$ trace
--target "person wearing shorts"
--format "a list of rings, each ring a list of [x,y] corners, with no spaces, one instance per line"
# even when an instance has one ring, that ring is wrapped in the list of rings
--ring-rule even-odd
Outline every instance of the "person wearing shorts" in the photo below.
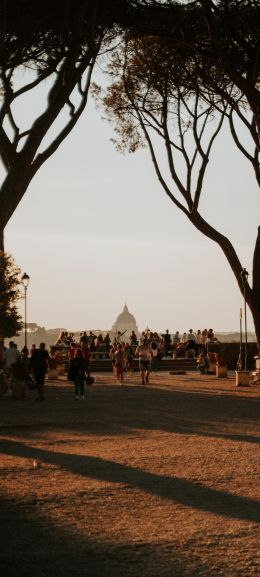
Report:
[[[151,360],[153,356],[153,354],[152,349],[150,344],[146,338],[144,338],[143,343],[138,346],[136,350],[136,355],[139,359],[139,366],[141,377],[142,382],[143,386],[144,384],[149,382],[149,376],[151,368]]]

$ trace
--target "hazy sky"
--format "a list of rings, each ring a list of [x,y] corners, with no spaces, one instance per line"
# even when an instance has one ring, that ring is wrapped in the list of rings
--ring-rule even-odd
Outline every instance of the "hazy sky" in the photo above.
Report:
[[[167,328],[171,331],[211,327],[217,331],[239,330],[239,309],[244,303],[232,272],[220,248],[197,231],[165,195],[158,182],[147,149],[132,155],[120,155],[110,140],[114,135],[111,125],[101,119],[101,115],[90,101],[86,111],[71,134],[52,158],[47,161],[34,178],[27,192],[8,225],[5,234],[5,250],[13,255],[18,266],[31,277],[28,292],[28,322],[34,322],[47,328],[65,327],[69,330],[110,329],[125,303],[136,319],[140,331],[148,325],[151,329],[161,331]],[[234,243],[242,263],[250,273],[257,228],[259,224],[260,204],[258,189],[250,166],[235,149],[226,130],[215,145],[204,188],[202,214]],[[39,105],[39,100],[35,98],[21,105],[20,114],[33,114]],[[248,311],[248,329],[253,330],[251,316]]]

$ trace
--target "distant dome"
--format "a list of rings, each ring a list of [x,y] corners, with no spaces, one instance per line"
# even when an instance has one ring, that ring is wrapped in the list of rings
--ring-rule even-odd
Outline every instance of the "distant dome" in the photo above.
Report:
[[[133,331],[138,335],[139,335],[138,328],[137,326],[135,317],[129,312],[127,305],[125,305],[122,312],[119,314],[115,322],[112,327],[112,333],[115,334],[119,331],[124,333],[124,338],[125,340],[129,339],[130,336]]]
[[[125,305],[123,310],[122,313],[119,314],[116,320],[115,325],[130,324],[136,325],[136,321],[134,316],[128,311],[128,307]]]

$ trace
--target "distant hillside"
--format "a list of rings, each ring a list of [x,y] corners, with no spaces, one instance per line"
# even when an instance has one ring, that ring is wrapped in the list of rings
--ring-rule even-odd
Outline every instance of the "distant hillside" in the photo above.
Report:
[[[61,332],[69,329],[62,328],[58,328],[50,329],[46,330],[45,327],[41,327],[34,323],[28,323],[28,333],[27,340],[29,349],[32,344],[36,344],[37,347],[41,342],[45,342],[48,348],[56,342]],[[220,342],[240,342],[240,336],[239,332],[219,332],[215,334],[217,338]],[[21,349],[24,345],[24,335],[23,333],[16,337],[10,339],[12,340],[17,343],[18,348]],[[248,332],[247,339],[248,342],[256,342],[255,332]],[[80,333],[78,331],[74,333],[75,339],[79,340]],[[99,334],[103,330],[93,330],[94,334]],[[5,344],[7,344],[9,339],[6,339]],[[243,343],[245,340],[243,332]]]
[[[224,332],[222,333],[215,333],[215,335],[218,339],[219,341],[224,342],[240,342],[240,333],[238,332]],[[256,342],[256,338],[255,333],[251,332],[248,332],[247,337],[247,341],[250,342]],[[243,331],[242,340],[245,341],[245,336]]]

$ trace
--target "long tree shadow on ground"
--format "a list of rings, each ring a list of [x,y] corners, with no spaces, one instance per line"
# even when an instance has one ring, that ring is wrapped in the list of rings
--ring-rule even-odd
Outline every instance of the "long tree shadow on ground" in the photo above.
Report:
[[[84,406],[80,406],[73,401],[72,394],[68,388],[60,386],[52,389],[47,397],[45,406],[36,407],[34,401],[14,402],[5,399],[2,405],[3,415],[1,419],[1,426],[2,432],[8,430],[8,435],[16,435],[19,429],[30,433],[31,438],[38,436],[40,429],[48,428],[70,430],[75,430],[79,434],[112,435],[126,434],[137,429],[166,431],[172,433],[194,434],[207,437],[229,439],[235,441],[258,443],[260,436],[247,432],[250,423],[254,429],[259,421],[260,409],[260,398],[239,397],[232,395],[206,394],[195,392],[158,389],[151,387],[144,389],[137,387],[126,388],[122,391],[115,387],[94,387],[91,391]],[[232,421],[232,431],[230,426]]]
[[[112,483],[122,483],[159,497],[187,506],[212,513],[221,515],[228,518],[258,522],[260,521],[260,504],[255,500],[230,494],[225,492],[212,489],[200,483],[196,483],[182,478],[165,476],[144,471],[140,469],[96,457],[54,452],[44,450],[10,440],[2,440],[0,444],[0,453],[32,459],[38,458],[42,462],[58,466],[74,474]]]
[[[209,567],[203,568],[202,561],[193,558],[190,554],[182,559],[181,551],[175,549],[172,543],[162,543],[158,545],[147,543],[129,543],[103,542],[101,537],[98,542],[87,538],[84,532],[58,527],[51,520],[39,515],[38,511],[30,503],[7,499],[1,499],[0,504],[1,573],[2,577],[174,577],[199,577],[201,573],[210,576]]]

